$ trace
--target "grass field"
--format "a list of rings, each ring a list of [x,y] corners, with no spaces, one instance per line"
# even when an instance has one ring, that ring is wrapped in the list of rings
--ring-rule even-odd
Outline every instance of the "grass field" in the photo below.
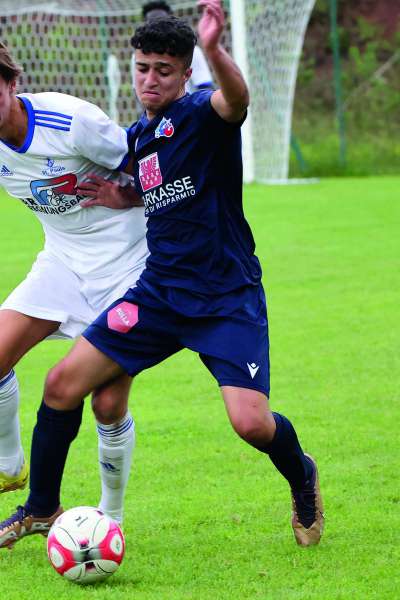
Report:
[[[292,419],[306,448],[318,458],[326,508],[326,531],[319,548],[299,549],[291,538],[289,488],[264,457],[237,439],[229,427],[215,383],[195,355],[185,351],[137,378],[130,403],[137,425],[137,448],[126,503],[127,554],[119,572],[104,585],[83,589],[63,581],[48,565],[43,538],[35,537],[19,543],[12,552],[0,551],[0,595],[3,600],[80,600],[84,598],[130,600],[389,600],[398,598],[400,506],[398,434],[400,361],[399,344],[400,178],[328,179],[312,186],[282,187],[251,186],[246,189],[247,214],[255,234],[269,305],[272,371],[272,407]],[[0,299],[22,279],[42,242],[39,224],[27,208],[2,196],[0,250],[4,258],[0,273]],[[63,485],[63,506],[97,503],[99,486],[96,459],[96,438],[93,420],[87,406],[81,433],[72,446]],[[69,344],[48,341],[30,353],[17,368],[21,385],[23,437],[27,450],[46,371],[64,354]],[[26,496],[22,492],[0,497],[0,517],[5,518]]]

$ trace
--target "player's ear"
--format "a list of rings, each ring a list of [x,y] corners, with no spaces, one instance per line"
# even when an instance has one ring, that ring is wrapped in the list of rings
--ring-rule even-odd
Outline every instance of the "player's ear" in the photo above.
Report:
[[[192,68],[188,68],[188,70],[187,68],[184,75],[185,83],[190,79],[190,78],[192,74]]]
[[[10,80],[9,87],[10,93],[13,94],[16,92],[17,82],[16,78],[15,80],[14,78],[11,82]]]

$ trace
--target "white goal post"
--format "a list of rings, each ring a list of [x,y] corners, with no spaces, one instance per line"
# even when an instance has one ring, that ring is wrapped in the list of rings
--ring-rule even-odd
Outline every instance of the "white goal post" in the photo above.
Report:
[[[288,181],[293,106],[299,61],[301,55],[306,28],[316,0],[230,0],[232,31],[232,51],[236,61],[244,73],[250,89],[251,97],[250,112],[247,125],[243,130],[244,166],[245,181],[253,180],[270,183],[282,183]]]
[[[0,0],[0,37],[25,69],[19,86],[22,92],[59,91],[81,97],[97,104],[123,125],[129,125],[136,117],[136,104],[133,97],[130,67],[131,52],[130,39],[136,26],[141,21],[141,7],[145,0],[34,0],[30,3],[26,0]],[[244,181],[283,182],[288,181],[292,113],[298,66],[306,28],[315,0],[226,0],[227,26],[224,43],[233,54],[244,74],[250,88],[251,106],[243,131]],[[176,15],[187,18],[194,28],[199,18],[195,0],[170,0],[170,4]]]

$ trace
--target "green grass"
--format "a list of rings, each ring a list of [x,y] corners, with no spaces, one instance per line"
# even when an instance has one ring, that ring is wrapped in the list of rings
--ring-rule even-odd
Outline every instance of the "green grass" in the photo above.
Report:
[[[126,503],[127,554],[120,571],[105,584],[85,590],[63,580],[48,565],[42,537],[22,541],[12,552],[0,551],[1,599],[80,600],[84,598],[136,600],[392,600],[398,596],[400,497],[398,477],[399,339],[400,178],[325,180],[313,186],[265,187],[255,185],[246,189],[247,214],[255,234],[269,305],[272,371],[272,407],[292,418],[304,446],[318,458],[326,508],[326,533],[318,548],[300,549],[293,542],[289,521],[289,495],[287,485],[263,456],[239,441],[229,427],[215,382],[192,352],[183,352],[137,378],[130,403],[137,423],[137,448]],[[1,268],[0,297],[4,297],[25,274],[41,242],[40,229],[33,215],[26,208],[2,197],[0,250],[5,258]],[[72,447],[63,484],[64,506],[97,503],[99,486],[96,461],[96,438],[93,421],[87,406],[81,433]],[[27,449],[46,371],[64,354],[69,344],[48,341],[30,353],[17,368],[22,394],[21,410],[24,442]],[[1,496],[1,517],[6,517],[25,496],[24,492]]]

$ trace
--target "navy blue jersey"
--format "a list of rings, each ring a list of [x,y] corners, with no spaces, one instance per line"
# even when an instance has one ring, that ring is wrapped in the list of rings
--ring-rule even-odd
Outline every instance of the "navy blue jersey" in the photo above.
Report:
[[[242,200],[242,165],[240,123],[230,124],[221,119],[211,106],[211,91],[201,91],[172,102],[165,110],[150,121],[144,115],[130,130],[130,147],[135,157],[134,175],[136,188],[144,200],[148,225],[147,238],[150,255],[138,284],[183,314],[228,314],[234,306],[229,306],[226,295],[237,296],[240,305],[240,290],[249,286],[258,286],[261,278],[261,267],[254,253],[255,245],[251,231],[243,213]]]

